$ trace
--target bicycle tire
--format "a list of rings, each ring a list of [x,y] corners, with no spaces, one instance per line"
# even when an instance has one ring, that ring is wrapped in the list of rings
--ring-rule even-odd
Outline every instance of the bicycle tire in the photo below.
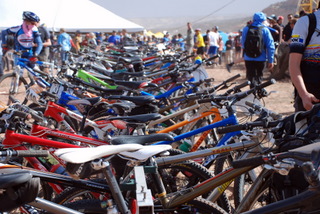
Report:
[[[224,214],[228,213],[226,212],[221,208],[215,204],[211,202],[201,198],[197,198],[197,199],[192,200],[181,205],[180,206],[173,209],[166,209],[168,208],[163,209],[161,205],[155,205],[155,208],[154,213],[172,213],[185,214],[190,213],[190,214],[194,213],[201,214]],[[63,205],[65,206],[72,209],[83,212],[84,213],[106,213],[107,209],[107,207],[103,208],[103,205],[106,203],[97,199],[89,199],[87,200],[82,200],[65,204]]]
[[[233,205],[235,209],[236,209],[244,197],[246,193],[252,184],[253,182],[247,172],[235,178],[233,182],[233,186],[232,195],[234,204]],[[215,161],[214,170],[215,174],[219,174],[219,173],[224,171],[227,167],[225,167],[227,163],[228,167],[232,166],[230,164],[233,160],[233,159],[231,155],[226,155],[228,156],[223,156],[216,159]]]
[[[211,178],[212,174],[204,167],[192,161],[186,161],[184,162],[162,166],[158,169],[162,176],[163,181],[167,192],[174,192],[178,191],[182,188],[186,188],[192,186],[201,181]],[[72,187],[68,187],[54,199],[54,203],[63,204],[74,200],[83,199],[93,199],[94,197],[90,195],[90,191]],[[224,192],[217,201],[218,206],[225,210],[225,211],[231,212],[230,204]],[[157,188],[152,185],[154,180],[148,179],[148,175],[146,179],[148,186],[154,194],[156,193],[155,189]],[[170,153],[180,154],[182,152],[178,150],[174,150]],[[98,179],[97,182],[103,182],[103,179]],[[176,184],[180,184],[182,183],[185,185],[181,187]],[[188,179],[182,181],[182,175],[185,175],[184,179]],[[118,171],[117,167],[116,169],[117,173]]]
[[[269,181],[263,182],[263,184],[259,191],[257,193],[254,198],[250,203],[250,205],[247,210],[242,210],[242,212],[249,210],[257,209],[258,208],[275,202],[278,201],[278,197],[276,192],[272,187],[270,184],[270,179]]]
[[[158,168],[165,186],[167,193],[179,191],[182,188],[187,188],[195,185],[198,183],[206,180],[213,177],[213,175],[208,169],[197,163],[193,161],[186,161],[168,165],[160,166]],[[217,199],[217,204],[227,212],[231,212],[231,208],[230,203],[225,193],[221,193],[223,194]],[[172,155],[182,154],[185,152],[175,149],[169,150],[171,156]],[[208,196],[209,192],[205,194],[204,193],[203,198],[205,198]],[[170,170],[170,174],[168,172],[163,170]],[[183,186],[179,186],[179,184],[183,183]],[[185,180],[181,181],[183,177]]]
[[[11,88],[11,84],[16,78],[16,74],[12,72],[13,73],[4,74],[0,79],[0,89],[1,87],[0,96],[0,100],[4,102],[7,101],[5,105],[9,105],[13,102],[12,101],[9,96],[9,95],[13,98],[17,100],[22,104],[26,104],[28,101],[28,99],[26,97],[26,91],[29,86],[29,85],[25,78],[21,76],[19,78],[19,86],[17,92],[18,93],[10,92]]]
[[[90,190],[88,190],[72,187],[67,187],[67,188],[63,190],[60,194],[56,195],[56,196],[53,200],[54,203],[61,204],[70,203],[80,199],[80,200],[95,199],[94,195],[92,194],[91,194]],[[93,181],[100,182],[105,182],[105,180],[101,179],[97,179]],[[110,193],[107,194],[111,194],[111,191]]]

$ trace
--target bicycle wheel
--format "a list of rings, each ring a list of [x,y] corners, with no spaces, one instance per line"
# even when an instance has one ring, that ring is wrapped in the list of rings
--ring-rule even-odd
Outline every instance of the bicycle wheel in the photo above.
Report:
[[[58,204],[62,204],[74,202],[79,200],[96,199],[96,196],[100,194],[96,193],[95,193],[88,190],[72,187],[68,187],[59,194],[53,199],[53,202]],[[106,181],[102,179],[93,179],[92,181],[98,182],[99,183],[106,184]],[[112,193],[110,192],[108,192],[108,193],[104,195],[107,196]]]
[[[198,198],[172,209],[163,208],[163,207],[157,203],[155,204],[154,209],[154,213],[163,213],[186,214],[190,213],[191,214],[226,214],[226,212],[221,208],[215,204],[206,200],[201,198]],[[65,206],[72,209],[80,211],[83,213],[106,213],[108,208],[105,206],[107,202],[94,199],[90,199],[86,200],[82,200],[74,202],[64,204],[64,207]]]
[[[0,100],[6,104],[6,105],[10,105],[12,102],[11,98],[17,100],[22,104],[26,104],[28,101],[26,97],[26,91],[29,86],[25,78],[20,76],[18,81],[17,88],[16,85],[17,80],[16,73],[10,73],[3,75],[0,79]]]
[[[247,210],[243,210],[241,211],[253,210],[267,205],[275,202],[278,201],[278,196],[275,189],[270,185],[271,180],[267,180],[269,181],[264,182],[262,186],[255,196],[253,200],[250,203],[250,205]]]
[[[236,209],[244,197],[247,192],[250,188],[253,182],[252,179],[253,178],[259,174],[259,169],[255,170],[252,170],[239,176],[235,178],[233,184],[233,188],[229,191],[232,191],[232,195],[234,204],[233,205],[235,209]],[[219,157],[215,160],[214,169],[215,174],[218,174],[228,168],[231,167],[231,162],[239,156],[240,154],[235,153],[231,154],[225,156]]]
[[[158,167],[158,170],[162,178],[164,185],[166,189],[167,193],[176,192],[182,190],[182,189],[191,187],[214,176],[206,168],[199,164],[193,161],[185,161],[173,164],[161,166]],[[227,212],[231,212],[231,209],[229,201],[225,193],[221,193],[223,194],[217,199],[217,204]],[[152,191],[156,189],[156,187],[153,187],[153,183],[152,179],[148,178],[147,177],[147,181]],[[171,155],[175,155],[183,153],[182,151],[173,149],[169,151]],[[203,198],[207,197],[208,193],[203,195]],[[153,192],[156,193],[156,191]]]

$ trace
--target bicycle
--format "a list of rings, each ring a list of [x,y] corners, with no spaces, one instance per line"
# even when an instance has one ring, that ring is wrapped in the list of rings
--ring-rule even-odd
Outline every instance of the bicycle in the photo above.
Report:
[[[150,189],[155,192],[156,190],[157,194],[153,193],[153,195],[158,195],[158,199],[154,202],[161,204],[168,211],[180,206],[185,203],[205,193],[239,175],[251,169],[251,167],[236,169],[231,169],[214,177],[199,183],[194,186],[188,186],[184,189],[178,189],[177,192],[166,193],[167,191],[163,188],[166,186],[158,173],[161,173],[161,170],[151,171],[150,175],[153,181],[151,186],[157,186]],[[227,146],[223,146],[219,148],[209,149],[205,151],[201,150],[196,152],[188,153],[167,157],[159,157],[153,160],[146,161],[146,157],[142,156],[140,152],[139,154],[132,153],[120,153],[135,160],[128,165],[130,167],[146,163],[147,163],[146,167],[158,167],[187,160],[191,158],[202,156],[206,153],[217,153],[226,152],[236,148],[251,147],[258,145],[256,142],[248,141],[249,142],[237,143]],[[68,162],[78,164],[93,160],[95,158],[97,158],[99,152],[101,157],[104,156],[102,151],[98,152],[100,150],[88,148],[79,151],[78,149],[62,149],[56,151],[56,155]],[[129,141],[125,136],[118,136],[112,140],[112,144],[120,144],[124,141]],[[145,136],[134,136],[130,138],[130,143],[139,142],[140,138]],[[125,182],[130,176],[130,170],[128,170],[128,174],[123,179]],[[253,155],[252,151],[257,151],[254,149],[245,153],[249,156]],[[219,209],[215,212],[220,213],[225,213]],[[84,153],[91,154],[83,158]],[[152,145],[147,149],[152,151]],[[100,167],[102,162],[98,160]],[[74,203],[80,204],[80,202],[76,202]],[[208,210],[204,212],[208,214]],[[86,205],[90,206],[90,203]]]
[[[9,91],[7,92],[2,91],[0,94],[1,100],[6,101],[7,106],[12,103],[12,100],[18,100],[25,105],[28,101],[26,97],[26,90],[30,87],[34,85],[38,86],[39,90],[42,90],[51,84],[41,75],[46,75],[48,78],[48,74],[43,74],[40,70],[36,71],[28,66],[29,59],[19,58],[18,55],[15,58],[15,66],[12,73],[4,74],[0,79],[0,84],[4,89]],[[40,61],[37,61],[36,64],[43,65],[50,65],[51,76],[55,65],[51,63],[44,62]],[[24,73],[25,68],[29,72],[27,73],[29,81],[28,82]]]
[[[271,153],[267,155],[255,157],[251,159],[240,160],[233,163],[234,167],[241,167],[251,165],[255,165],[268,164],[275,172],[283,174],[288,174],[290,170],[291,170],[297,166],[301,167],[304,175],[309,186],[306,190],[294,196],[278,201],[275,192],[270,192],[271,195],[268,200],[263,199],[263,197],[268,197],[268,191],[273,191],[268,189],[267,185],[255,185],[254,183],[244,200],[248,199],[249,201],[245,201],[252,209],[254,205],[254,202],[267,202],[264,206],[256,209],[245,212],[247,214],[264,213],[268,214],[285,213],[317,213],[320,209],[318,201],[319,201],[319,165],[319,151],[320,143],[317,142],[312,144],[294,149],[282,153],[274,154]],[[241,207],[234,213],[243,213],[245,207]],[[263,173],[263,177],[267,177],[267,173]],[[262,182],[260,179],[258,183]]]

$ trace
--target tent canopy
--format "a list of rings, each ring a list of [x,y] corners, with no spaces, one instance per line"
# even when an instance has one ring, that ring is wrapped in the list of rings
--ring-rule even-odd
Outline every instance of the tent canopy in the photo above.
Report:
[[[85,32],[110,32],[114,30],[119,31],[117,30],[125,29],[129,32],[139,32],[144,30],[143,27],[125,19],[88,0],[27,0],[29,1],[21,0],[0,0],[0,29],[4,29],[10,27],[22,24],[22,15],[23,11],[31,11],[35,13],[40,17],[41,23],[45,23],[49,30],[55,31],[59,31],[60,28],[64,28],[69,32],[74,32],[78,30]]]

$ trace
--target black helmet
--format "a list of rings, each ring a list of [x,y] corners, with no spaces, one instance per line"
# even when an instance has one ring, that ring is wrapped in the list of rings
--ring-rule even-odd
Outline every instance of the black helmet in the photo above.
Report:
[[[23,14],[23,20],[25,20],[33,22],[40,22],[40,18],[34,13],[29,11],[24,11]]]

